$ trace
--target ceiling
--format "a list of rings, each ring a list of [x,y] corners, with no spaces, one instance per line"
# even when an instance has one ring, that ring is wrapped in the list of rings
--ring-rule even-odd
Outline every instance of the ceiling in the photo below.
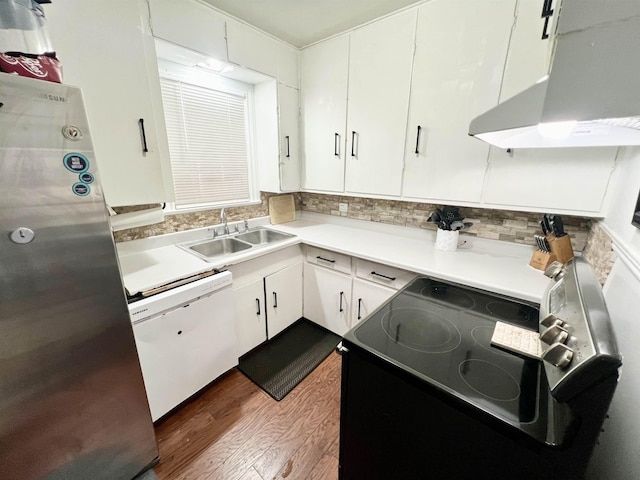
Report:
[[[423,0],[202,0],[236,17],[297,47],[302,47],[367,22],[381,16],[410,5],[421,2]]]

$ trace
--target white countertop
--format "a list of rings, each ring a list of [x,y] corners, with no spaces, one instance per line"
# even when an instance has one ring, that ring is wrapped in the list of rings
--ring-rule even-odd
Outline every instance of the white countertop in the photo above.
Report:
[[[528,265],[534,247],[478,238],[461,234],[459,242],[465,242],[454,253],[435,250],[435,231],[389,225],[307,212],[303,212],[295,222],[264,226],[297,236],[291,239],[264,247],[254,248],[213,263],[206,262],[174,245],[208,237],[207,228],[199,229],[117,244],[126,288],[133,293],[147,288],[143,287],[162,285],[186,276],[185,271],[191,275],[245,261],[298,243],[302,243],[393,266],[407,270],[538,303],[548,283],[548,278]],[[250,221],[251,228],[265,224],[267,217]],[[144,265],[143,258],[154,260],[154,266]]]

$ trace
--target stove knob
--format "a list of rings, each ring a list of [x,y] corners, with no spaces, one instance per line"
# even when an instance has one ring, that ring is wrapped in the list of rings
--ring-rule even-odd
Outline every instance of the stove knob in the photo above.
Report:
[[[544,274],[548,277],[553,279],[560,278],[564,272],[564,265],[560,262],[554,261],[545,269]]]
[[[569,335],[566,329],[559,325],[552,325],[543,331],[540,335],[540,340],[549,345],[556,343],[564,343],[567,339]]]
[[[570,348],[565,345],[561,343],[553,343],[542,355],[542,360],[547,362],[554,366],[561,368],[561,369],[567,367],[570,363],[573,357],[574,352]]]
[[[543,319],[538,323],[544,327],[550,327],[555,325],[562,326],[564,322],[553,314],[549,314]]]

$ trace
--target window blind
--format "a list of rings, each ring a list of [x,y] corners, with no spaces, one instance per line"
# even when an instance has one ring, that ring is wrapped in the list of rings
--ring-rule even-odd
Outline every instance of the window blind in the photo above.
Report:
[[[248,139],[246,95],[225,92],[161,77],[161,88],[168,138],[171,165],[177,208],[185,208],[200,204],[250,201]]]

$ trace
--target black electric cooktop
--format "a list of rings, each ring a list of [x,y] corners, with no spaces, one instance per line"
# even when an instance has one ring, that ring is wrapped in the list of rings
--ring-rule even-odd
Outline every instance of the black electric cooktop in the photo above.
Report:
[[[490,340],[497,320],[538,331],[539,311],[531,305],[482,291],[446,283],[426,277],[418,277],[385,304],[370,317],[345,336],[346,341],[354,339],[356,344],[385,358],[397,366],[417,375],[432,384],[486,411],[515,423],[529,423],[535,418],[540,362],[504,351],[491,345]]]

